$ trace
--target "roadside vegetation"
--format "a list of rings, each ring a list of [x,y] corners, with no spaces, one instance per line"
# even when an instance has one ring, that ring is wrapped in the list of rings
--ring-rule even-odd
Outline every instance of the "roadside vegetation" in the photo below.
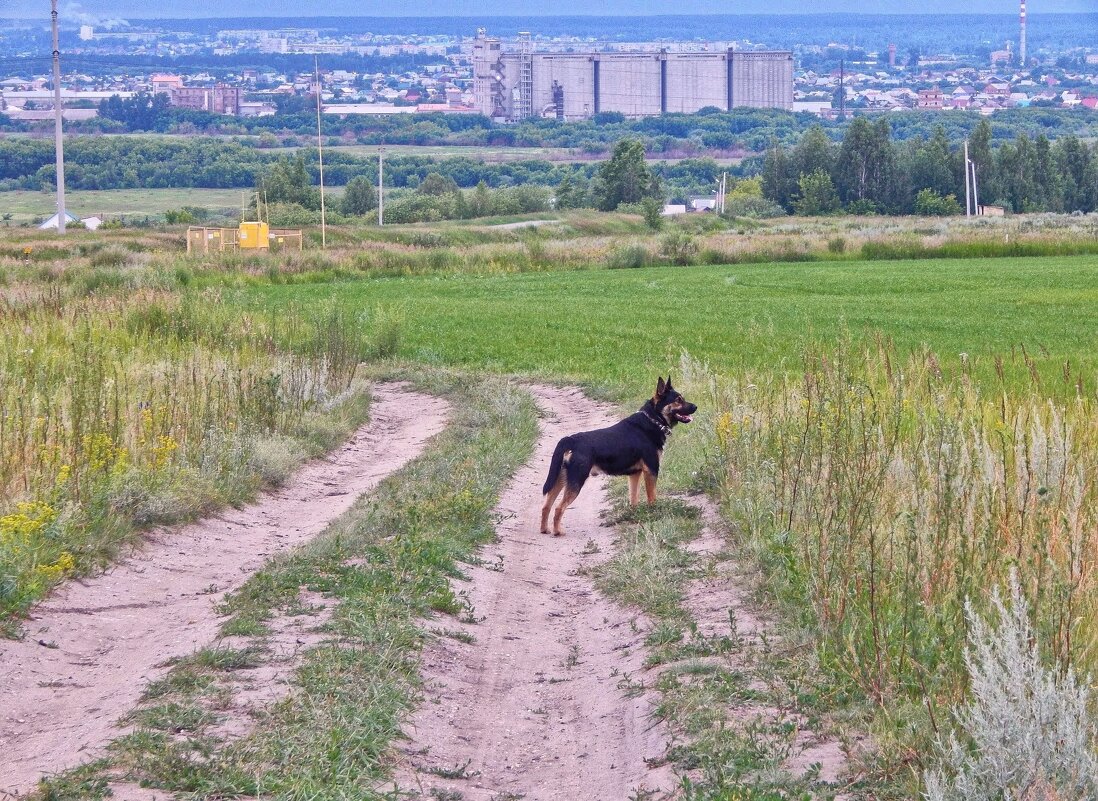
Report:
[[[120,273],[91,269],[71,286],[27,283],[3,289],[0,307],[0,459],[0,619],[5,632],[15,631],[18,615],[62,579],[99,569],[143,527],[186,520],[250,497],[262,486],[280,483],[304,459],[328,450],[365,417],[368,396],[354,377],[359,363],[375,356],[392,340],[384,319],[330,304],[323,309],[285,309],[275,314],[241,315],[214,290],[184,296],[150,282],[132,290]],[[90,257],[92,264],[121,265],[126,251],[102,251]]]

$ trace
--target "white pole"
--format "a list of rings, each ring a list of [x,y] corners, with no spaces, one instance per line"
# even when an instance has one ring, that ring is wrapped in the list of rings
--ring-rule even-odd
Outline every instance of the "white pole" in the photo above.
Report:
[[[384,222],[384,216],[383,173],[383,162],[384,148],[380,147],[378,155],[378,222],[379,226],[383,226]]]
[[[964,146],[964,162],[965,184],[966,212],[966,218],[971,217],[970,180],[969,175],[970,164],[968,145],[968,141],[966,138]]]
[[[317,112],[318,146],[321,214],[322,240],[322,249],[326,249],[326,212],[324,186],[321,116],[321,85],[318,64],[318,59],[314,56],[314,61],[316,81]]]
[[[975,161],[971,163],[972,177],[973,203],[975,216],[981,216],[981,210],[978,197],[977,174]]]
[[[51,0],[53,82],[54,86],[56,184],[58,224],[58,234],[64,234],[66,230],[65,183],[64,170],[64,158],[62,134],[62,96],[60,80],[59,41],[57,0]]]

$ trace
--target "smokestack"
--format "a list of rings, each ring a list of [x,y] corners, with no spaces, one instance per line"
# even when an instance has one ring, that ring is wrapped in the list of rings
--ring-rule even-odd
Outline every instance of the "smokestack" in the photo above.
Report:
[[[1020,65],[1023,69],[1027,64],[1026,55],[1027,18],[1026,9],[1026,0],[1020,0],[1020,40],[1019,53]]]

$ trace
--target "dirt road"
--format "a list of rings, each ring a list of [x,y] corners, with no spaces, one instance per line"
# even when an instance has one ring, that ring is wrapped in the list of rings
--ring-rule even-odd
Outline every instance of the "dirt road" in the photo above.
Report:
[[[398,783],[428,799],[432,792],[452,791],[471,801],[494,799],[626,801],[642,788],[667,791],[676,783],[668,767],[650,768],[649,760],[658,764],[666,749],[664,732],[652,723],[653,696],[635,692],[633,681],[643,673],[645,625],[636,616],[601,597],[583,571],[612,553],[613,530],[600,523],[600,510],[606,507],[605,479],[591,479],[565,519],[566,536],[557,538],[538,533],[541,491],[553,447],[562,435],[611,424],[615,418],[577,391],[534,386],[535,397],[546,414],[534,459],[518,471],[499,503],[499,544],[483,549],[484,566],[469,569],[470,583],[459,582],[455,588],[468,594],[476,622],[461,626],[465,640],[443,635],[425,650],[422,668],[426,681],[425,700],[405,731],[410,737]]]
[[[154,533],[141,551],[95,579],[70,583],[33,611],[23,641],[0,640],[0,796],[30,791],[39,778],[93,758],[121,732],[115,721],[133,708],[146,684],[165,673],[164,661],[191,653],[215,640],[222,619],[215,612],[225,593],[241,586],[272,554],[294,547],[316,536],[362,494],[419,454],[429,438],[444,428],[448,412],[445,402],[393,384],[376,386],[370,420],[340,449],[303,467],[280,491],[264,495],[254,504],[195,524]]]

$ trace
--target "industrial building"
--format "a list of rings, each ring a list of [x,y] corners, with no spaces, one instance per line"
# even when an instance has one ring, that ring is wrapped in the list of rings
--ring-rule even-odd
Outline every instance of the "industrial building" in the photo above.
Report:
[[[496,120],[515,121],[535,116],[570,120],[584,119],[601,112],[619,112],[631,118],[677,112],[693,113],[707,106],[731,110],[739,107],[793,109],[793,58],[791,52],[723,50],[712,52],[534,52],[528,33],[520,35],[518,50],[505,50],[499,38],[489,38],[481,28],[473,45],[474,96],[476,110]]]

